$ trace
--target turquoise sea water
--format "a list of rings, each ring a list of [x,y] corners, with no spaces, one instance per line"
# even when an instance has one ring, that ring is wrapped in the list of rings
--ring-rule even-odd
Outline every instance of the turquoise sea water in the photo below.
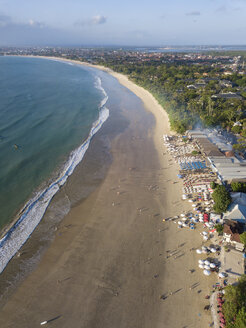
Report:
[[[36,218],[44,212],[52,196],[66,180],[81,159],[89,144],[90,139],[107,117],[107,113],[100,119],[107,96],[100,84],[100,80],[93,71],[76,65],[35,58],[0,57],[0,228],[10,222],[29,200],[21,224],[30,216],[30,223],[41,218]],[[6,238],[14,240],[14,233]],[[4,246],[5,240],[0,241],[0,247]]]

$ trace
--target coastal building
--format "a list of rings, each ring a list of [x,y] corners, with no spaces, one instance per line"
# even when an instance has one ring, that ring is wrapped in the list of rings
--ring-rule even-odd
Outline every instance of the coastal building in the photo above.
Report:
[[[223,230],[223,238],[224,242],[225,242],[236,248],[238,250],[243,251],[244,247],[240,240],[240,233],[241,235],[244,231],[244,224],[241,224],[243,223],[232,220],[227,220],[224,225]]]
[[[233,156],[233,157],[210,156],[209,155],[208,160],[210,163],[212,170],[217,173],[219,178],[222,182],[226,182],[230,183],[234,181],[242,181],[240,182],[246,181],[246,161],[242,160],[240,160],[237,158]]]
[[[220,80],[220,82],[219,82],[222,87],[232,87],[233,85],[233,83],[231,81],[227,80]]]
[[[246,160],[239,158],[235,157],[232,148],[231,144],[215,129],[196,129],[187,131],[188,136],[194,140],[201,151],[206,157],[213,171],[217,174],[219,179],[223,182],[242,181],[240,182],[246,181]]]
[[[211,99],[223,98],[224,99],[233,99],[231,98],[242,100],[242,96],[240,94],[232,92],[227,92],[229,93],[223,93],[215,94],[211,96]]]
[[[232,220],[238,222],[239,222],[245,225],[246,221],[246,203],[245,205],[237,204],[231,204],[229,207],[228,211],[225,213],[224,214],[224,220]]]

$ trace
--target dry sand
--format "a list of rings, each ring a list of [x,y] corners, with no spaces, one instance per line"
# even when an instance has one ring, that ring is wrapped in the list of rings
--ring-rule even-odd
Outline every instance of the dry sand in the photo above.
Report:
[[[0,311],[0,327],[31,328],[40,326],[40,322],[54,318],[48,325],[52,327],[67,328],[111,328],[115,327],[128,328],[158,328],[207,327],[211,321],[210,314],[206,314],[202,308],[208,303],[203,298],[209,292],[208,283],[212,284],[212,278],[204,278],[197,265],[198,255],[190,248],[201,246],[201,238],[198,232],[179,228],[172,222],[162,222],[163,218],[176,215],[189,208],[189,204],[181,201],[181,182],[177,179],[178,168],[166,152],[162,142],[162,133],[170,133],[167,114],[149,92],[131,82],[123,75],[109,71],[121,83],[141,98],[147,111],[154,115],[156,124],[153,129],[145,129],[144,124],[146,117],[132,117],[130,113],[124,114],[132,119],[130,126],[113,140],[111,145],[113,161],[103,182],[87,199],[71,210],[60,225],[53,242],[41,260],[37,268],[24,281]],[[188,271],[195,268],[193,274]],[[160,299],[163,294],[166,298]]]

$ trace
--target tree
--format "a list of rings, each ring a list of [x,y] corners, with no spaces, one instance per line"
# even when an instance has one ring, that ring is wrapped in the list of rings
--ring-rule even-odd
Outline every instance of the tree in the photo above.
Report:
[[[240,182],[232,182],[231,185],[232,190],[235,192],[246,192],[246,183]]]
[[[246,231],[244,232],[239,236],[240,238],[241,243],[243,243],[245,248],[246,248]]]
[[[223,231],[223,225],[221,224],[216,224],[215,227],[216,230],[219,235],[221,235]]]
[[[222,213],[226,211],[228,207],[231,202],[231,198],[230,195],[225,186],[221,185],[217,185],[212,195],[212,197],[215,202],[214,209],[216,213]]]
[[[212,181],[210,184],[211,188],[214,190],[216,188],[217,184],[216,182]]]
[[[238,134],[241,132],[242,128],[243,127],[239,126],[235,125],[237,126],[233,126],[231,130],[233,133]]]
[[[236,144],[233,144],[233,149],[239,151],[241,151],[245,149],[246,147],[246,143],[240,143]]]
[[[226,287],[225,292],[225,302],[223,306],[223,311],[226,321],[226,327],[229,328],[241,328],[245,327],[246,317],[245,306],[246,308],[246,275],[242,275],[237,285],[232,286],[232,285]]]
[[[236,319],[235,323],[234,328],[245,328],[246,326],[246,312],[245,308],[241,308],[238,313],[236,317]]]

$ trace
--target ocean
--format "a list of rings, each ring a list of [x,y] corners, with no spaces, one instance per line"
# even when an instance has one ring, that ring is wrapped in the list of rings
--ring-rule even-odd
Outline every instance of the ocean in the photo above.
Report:
[[[42,218],[52,198],[73,172],[76,166],[81,162],[93,136],[101,127],[109,115],[109,111],[106,107],[107,95],[95,70],[78,65],[58,61],[35,58],[5,57],[0,57],[0,198],[0,229],[6,228],[15,218],[15,223],[0,240],[0,274],[9,261],[29,237]]]

